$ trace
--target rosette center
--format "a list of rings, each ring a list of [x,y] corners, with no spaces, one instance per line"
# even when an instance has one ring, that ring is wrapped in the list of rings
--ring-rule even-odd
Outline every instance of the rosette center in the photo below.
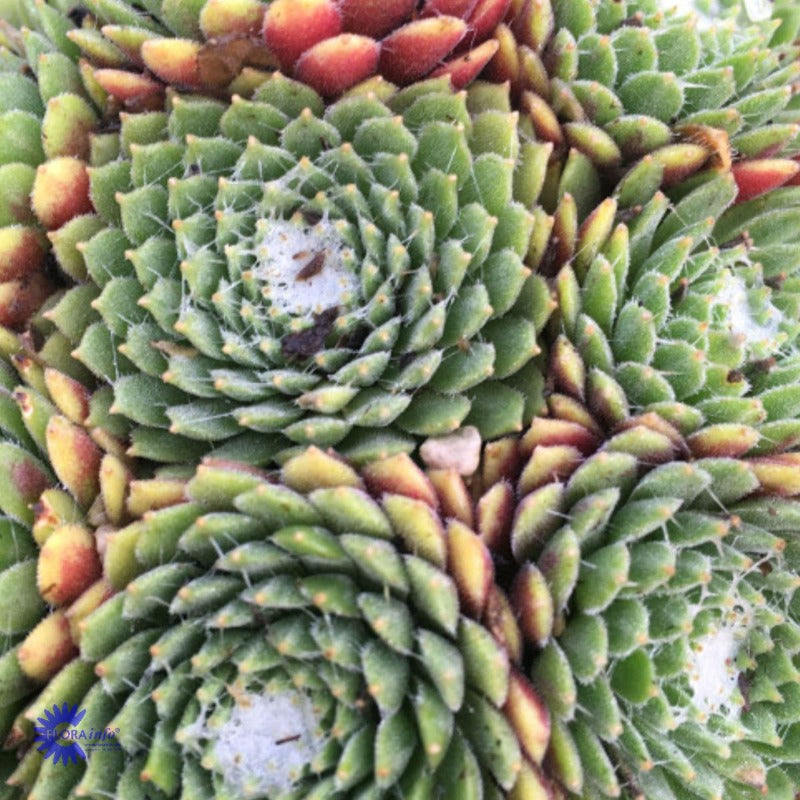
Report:
[[[226,784],[240,796],[266,795],[271,796],[282,795],[292,789],[303,774],[305,766],[318,756],[327,740],[321,733],[318,711],[304,693],[293,691],[281,691],[265,695],[250,691],[240,697],[230,711],[228,720],[220,726],[211,728],[207,719],[202,730],[212,747],[211,755],[215,768]]]
[[[256,241],[257,264],[254,277],[263,285],[262,294],[269,303],[274,316],[289,316],[302,321],[311,321],[314,314],[320,314],[331,307],[344,308],[352,306],[359,297],[355,254],[342,241],[334,224],[326,218],[312,225],[306,219],[287,219],[261,220]]]

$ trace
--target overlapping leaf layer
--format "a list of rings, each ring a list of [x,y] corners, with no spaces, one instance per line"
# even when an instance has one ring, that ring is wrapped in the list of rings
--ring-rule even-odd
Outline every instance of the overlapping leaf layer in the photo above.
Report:
[[[301,85],[276,76],[260,87],[252,101],[237,100],[228,107],[217,102],[176,97],[170,110],[124,117],[120,135],[124,155],[90,171],[90,191],[101,230],[79,248],[89,282],[66,294],[48,315],[60,332],[75,342],[77,359],[114,386],[114,411],[134,422],[133,454],[157,460],[189,460],[213,443],[234,440],[223,452],[256,451],[249,457],[267,462],[293,443],[344,448],[413,447],[414,437],[446,433],[467,421],[489,437],[520,429],[526,416],[525,397],[534,378],[538,334],[552,309],[546,286],[525,265],[534,217],[515,197],[525,191],[515,114],[470,108],[469,95],[452,93],[439,81],[409,89],[386,104],[368,96],[342,100],[324,110],[317,95]],[[479,413],[491,403],[492,415]]]

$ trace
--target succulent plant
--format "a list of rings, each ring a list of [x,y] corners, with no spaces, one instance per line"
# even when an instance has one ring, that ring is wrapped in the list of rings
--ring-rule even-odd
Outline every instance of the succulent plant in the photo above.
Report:
[[[22,40],[11,28],[0,30],[0,43],[5,51],[0,63],[0,325],[21,329],[54,288],[46,267],[48,244],[41,222],[44,216],[46,228],[56,229],[67,219],[72,205],[70,192],[44,199],[66,173],[68,157],[57,152],[59,138],[73,127],[57,103],[52,104],[46,80],[41,86],[22,73],[24,62]]]
[[[35,719],[24,714],[33,701],[57,702],[63,680],[56,675],[71,675],[82,669],[76,662],[82,619],[112,595],[113,588],[102,572],[101,552],[103,538],[136,516],[182,501],[185,481],[173,475],[153,474],[137,478],[132,462],[125,455],[125,421],[115,420],[108,410],[112,400],[109,386],[91,390],[91,375],[57,345],[64,343],[58,334],[50,336],[47,348],[34,354],[26,348],[26,339],[4,334],[0,343],[5,358],[0,359],[0,430],[3,467],[0,489],[2,559],[0,568],[0,742],[10,751],[28,742]],[[60,368],[45,363],[45,356]]]
[[[345,98],[325,109],[313,90],[276,74],[248,101],[237,98],[228,106],[209,99],[174,96],[168,111],[121,116],[122,157],[89,171],[89,190],[101,229],[76,248],[88,281],[67,292],[47,315],[87,368],[114,386],[113,412],[134,421],[131,455],[158,461],[190,461],[214,445],[218,456],[267,463],[294,445],[338,446],[356,460],[413,448],[420,437],[447,433],[467,421],[488,438],[519,430],[532,414],[525,397],[534,395],[539,376],[537,336],[553,307],[546,284],[525,265],[535,216],[526,208],[532,185],[541,180],[541,157],[520,141],[514,113],[482,108],[480,96],[451,92],[445,78],[413,86],[384,103],[372,95]]]
[[[59,675],[61,699],[86,709],[85,725],[119,731],[120,749],[102,750],[66,769],[30,750],[10,780],[33,798],[132,796],[259,797],[435,797],[441,794],[492,797],[550,791],[539,769],[549,737],[549,714],[524,676],[513,665],[507,648],[483,626],[492,591],[491,561],[479,535],[459,520],[444,520],[435,487],[405,453],[368,465],[359,473],[342,460],[312,447],[289,460],[276,478],[229,462],[207,461],[187,485],[187,502],[148,515],[108,537],[104,557],[105,574],[120,592],[85,619],[80,642],[81,656],[67,679]],[[41,697],[27,712],[30,717],[43,712]]]
[[[794,798],[798,633],[797,454],[796,386],[797,280],[790,257],[800,192],[793,186],[732,207],[738,189],[731,174],[710,174],[671,198],[657,194],[629,225],[585,226],[577,253],[554,279],[560,309],[549,328],[548,395],[523,437],[505,437],[485,446],[481,467],[466,481],[453,469],[430,469],[426,478],[404,453],[369,463],[359,473],[344,461],[313,448],[289,459],[277,480],[244,465],[208,460],[188,485],[185,502],[149,515],[104,538],[103,575],[118,594],[82,621],[79,658],[53,679],[60,696],[87,709],[94,727],[119,728],[122,750],[94,754],[87,767],[56,768],[31,751],[11,778],[35,798],[156,792],[201,791],[208,797],[279,795],[293,787],[303,796],[335,797],[338,789],[436,796],[430,785],[458,774],[511,797],[550,796],[678,798]],[[370,674],[393,675],[402,630],[435,627],[446,595],[458,599],[462,636],[451,625],[444,664],[463,663],[467,681],[512,676],[505,690],[481,682],[455,717],[458,767],[429,744],[426,712],[449,697],[428,654],[427,632],[404,646],[415,654],[390,703]],[[481,709],[503,747],[486,751],[462,708]],[[336,745],[329,741],[347,707],[361,709]],[[256,766],[277,742],[293,745],[266,769]],[[400,752],[383,746],[400,722],[406,716]],[[24,713],[34,717],[54,693],[52,684]],[[464,625],[485,649],[465,649]],[[348,644],[350,669],[334,645]],[[419,680],[431,682],[433,693],[416,689]],[[433,577],[436,593],[414,571]],[[371,644],[351,631],[370,630]]]
[[[79,58],[80,50],[67,36],[76,26],[67,12],[71,5],[9,0],[0,9],[0,81],[2,85],[0,109],[0,325],[22,331],[45,301],[66,283],[83,280],[82,259],[74,246],[99,230],[100,219],[93,212],[87,169],[118,157],[118,136],[113,132],[115,108],[107,102],[107,95],[94,79],[92,66]]]
[[[43,491],[53,484],[54,476],[42,458],[24,423],[22,415],[10,392],[16,384],[12,370],[3,362],[0,366],[0,380],[3,388],[0,392],[0,454],[2,458],[2,475],[0,481],[0,595],[3,599],[0,610],[0,742],[9,734],[12,721],[24,705],[26,692],[33,684],[20,673],[16,654],[23,639],[45,614],[46,606],[36,589],[37,549],[32,533],[33,514],[28,505],[38,501]],[[0,775],[3,781],[14,767],[8,753],[0,757]],[[16,691],[7,692],[5,687],[13,681],[10,673],[15,673],[18,680]],[[4,601],[10,597],[16,601],[12,604]]]
[[[0,0],[22,32],[0,25],[0,159],[13,153],[0,182],[0,265],[42,273],[48,250],[72,286],[54,295],[39,315],[17,286],[19,340],[0,330],[0,511],[0,728],[7,750],[0,758],[1,799],[164,798],[507,797],[511,800],[620,797],[641,800],[795,800],[800,780],[800,582],[798,333],[800,326],[797,46],[800,13],[793,3],[757,4],[697,3],[728,21],[711,28],[649,0],[490,0],[375,3],[317,0],[55,1]],[[119,729],[118,746],[93,752],[87,762],[56,765],[30,744],[34,723],[56,703],[81,706],[94,729]],[[26,130],[41,132],[42,159],[19,147]]]
[[[761,6],[715,27],[700,26],[701,17],[671,8],[665,13],[659,0],[546,1],[522,0],[395,0],[377,5],[371,0],[275,0],[266,4],[252,0],[211,0],[205,3],[151,3],[145,13],[128,3],[86,2],[91,18],[68,35],[97,68],[92,77],[120,106],[161,102],[165,88],[174,87],[247,96],[276,66],[330,98],[352,87],[392,93],[392,82],[402,85],[429,75],[448,75],[456,89],[469,84],[483,71],[497,82],[510,81],[517,106],[538,140],[555,145],[547,182],[552,196],[560,182],[582,185],[588,207],[601,196],[600,183],[617,183],[633,163],[655,184],[662,166],[664,182],[678,182],[709,162],[730,161],[732,153],[748,164],[738,177],[745,193],[779,185],[796,174],[796,163],[775,156],[797,153],[796,106],[789,88],[799,77],[793,42],[800,24],[791,3],[778,3],[771,22]],[[483,41],[474,49],[442,64],[452,48]],[[710,13],[734,18],[740,4],[726,3]]]

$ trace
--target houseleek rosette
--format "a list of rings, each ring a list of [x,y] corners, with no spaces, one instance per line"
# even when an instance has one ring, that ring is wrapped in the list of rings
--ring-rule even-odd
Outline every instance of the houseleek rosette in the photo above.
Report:
[[[38,310],[65,283],[86,279],[85,268],[75,246],[98,231],[103,226],[93,207],[89,192],[88,169],[118,157],[118,136],[106,129],[115,127],[113,103],[92,76],[92,67],[84,60],[79,60],[80,50],[67,36],[76,26],[61,5],[22,1],[4,4],[0,44],[0,81],[2,100],[0,104],[0,325],[19,331],[25,330]]]
[[[731,175],[710,173],[668,199],[658,193],[628,225],[614,225],[598,211],[585,223],[576,256],[556,274],[560,319],[549,341],[547,402],[520,441],[502,440],[487,447],[486,460],[504,467],[507,486],[494,491],[510,497],[509,479],[516,482],[516,512],[507,532],[491,549],[516,565],[511,597],[527,641],[538,648],[529,674],[554,716],[547,768],[576,796],[670,798],[793,798],[797,784],[798,618],[798,455],[800,395],[796,381],[798,313],[796,238],[797,188],[781,189],[747,203],[729,206],[738,191]],[[496,474],[483,483],[501,486]]]
[[[114,384],[114,412],[135,422],[131,454],[160,461],[182,461],[227,442],[218,455],[267,462],[292,445],[340,446],[355,457],[413,447],[417,437],[447,433],[463,423],[475,424],[487,438],[518,430],[531,415],[525,400],[538,375],[536,338],[552,308],[546,284],[525,265],[535,217],[516,197],[526,195],[541,176],[540,161],[519,138],[516,113],[481,108],[481,97],[451,93],[445,81],[416,85],[383,103],[371,94],[346,98],[325,109],[316,93],[279,75],[260,86],[252,102],[237,98],[229,105],[175,95],[168,111],[123,116],[120,136],[125,157],[90,170],[90,193],[103,229],[78,246],[91,282],[69,291],[48,316],[76,346],[75,354],[92,372]]]
[[[116,108],[136,110],[160,105],[167,87],[248,96],[276,66],[331,99],[352,86],[386,96],[399,86],[432,75],[447,76],[457,89],[468,85],[480,75],[511,86],[515,106],[541,145],[553,146],[543,204],[550,212],[558,196],[568,191],[580,197],[581,210],[587,211],[616,185],[626,207],[647,201],[630,189],[644,178],[651,190],[679,182],[709,163],[733,167],[743,198],[780,185],[796,177],[798,106],[790,88],[799,75],[794,44],[800,21],[790,4],[780,3],[773,8],[740,11],[740,24],[729,18],[712,27],[703,24],[703,10],[688,14],[657,0],[541,1],[525,0],[431,0],[420,5],[404,0],[376,5],[369,0],[312,0],[263,3],[246,0],[213,0],[190,5],[171,2],[152,4],[145,13],[128,3],[86,2],[90,15],[69,36],[91,65],[92,82]],[[725,17],[735,17],[739,3],[725,3]]]
[[[41,113],[33,94],[59,89],[45,112],[47,162],[33,178],[30,209],[16,181],[32,178],[20,154],[5,207],[48,229],[57,262],[78,284],[52,305],[13,362],[26,387],[9,372],[2,417],[9,443],[8,556],[0,578],[31,601],[8,615],[0,671],[0,701],[13,719],[5,745],[15,747],[31,737],[31,723],[55,702],[81,703],[92,726],[120,728],[120,745],[65,769],[29,748],[11,775],[12,792],[43,800],[73,796],[326,797],[437,796],[728,798],[794,800],[798,776],[798,467],[798,190],[773,189],[796,175],[796,13],[778,3],[775,23],[703,30],[648,3],[512,2],[491,74],[513,85],[478,83],[456,95],[446,77],[397,92],[381,80],[328,107],[305,85],[246,68],[235,43],[204,49],[162,36],[158,14],[177,15],[185,4],[153,4],[149,16],[118,0],[102,0],[79,30],[53,6],[20,4],[39,30],[13,42],[38,72],[38,86],[11,66],[9,143]],[[439,463],[424,476],[402,451],[468,423],[478,426],[486,443],[480,471],[465,478]],[[180,72],[187,64],[234,81],[232,102],[179,94],[137,71],[146,52],[175,63],[174,84],[209,89]],[[205,462],[185,489],[185,476],[209,449],[218,459],[285,464],[279,477],[220,460]],[[249,3],[208,3],[189,9],[187,26],[219,10],[246,19]],[[112,124],[120,107],[120,131],[92,135],[100,108]],[[146,461],[178,463],[150,478],[131,480]],[[308,445],[339,447],[349,463]],[[107,385],[92,394],[86,367]],[[76,44],[91,61],[75,68]]]
[[[21,33],[7,24],[0,31],[2,54],[0,61],[0,324],[20,331],[55,288],[53,271],[48,262],[51,243],[63,237],[71,219],[89,211],[88,185],[82,165],[89,157],[89,130],[96,122],[95,110],[87,100],[77,76],[78,68],[41,29],[60,14],[44,6],[31,22],[34,29]],[[28,64],[35,60],[34,75]]]
[[[649,199],[633,192],[633,186],[667,187],[679,183],[706,165],[732,168],[743,200],[793,179],[797,173],[798,101],[791,88],[800,73],[795,42],[800,19],[791,5],[777,3],[750,21],[743,9],[740,21],[718,19],[715,26],[702,25],[702,15],[678,12],[690,5],[651,1],[548,0],[512,3],[512,20],[495,32],[500,48],[484,74],[497,81],[510,81],[521,114],[532,123],[537,139],[555,148],[543,204],[550,211],[564,191],[572,193],[586,212],[602,200],[614,185],[624,207],[637,205]],[[732,14],[739,3],[725,3]]]
[[[0,451],[3,463],[0,496],[0,639],[0,724],[0,739],[6,739],[14,718],[24,705],[26,692],[34,689],[34,682],[20,671],[17,658],[19,647],[25,637],[46,613],[46,605],[36,590],[37,548],[32,533],[34,515],[29,506],[38,501],[43,491],[52,485],[54,479],[26,428],[19,408],[10,393],[16,384],[14,372],[3,361],[0,365],[0,393]],[[13,767],[13,759],[4,753],[0,760],[0,770],[4,781]],[[5,689],[10,682],[8,665],[18,683],[16,690],[9,693]]]
[[[445,520],[434,485],[404,453],[366,466],[360,473],[338,458],[312,447],[287,462],[278,476],[269,477],[243,465],[208,460],[188,484],[186,502],[145,516],[107,538],[103,567],[118,593],[83,621],[80,673],[60,686],[64,699],[86,710],[85,722],[96,730],[119,729],[120,749],[104,749],[67,768],[47,762],[38,771],[21,764],[14,780],[33,798],[96,797],[320,797],[533,796],[548,796],[548,783],[539,770],[549,736],[549,714],[505,647],[484,624],[495,591],[491,559],[480,535],[459,520]],[[509,635],[517,624],[508,615]]]
[[[38,797],[84,794],[197,791],[215,796],[280,793],[299,780],[298,794],[329,796],[359,774],[359,788],[382,796],[383,740],[395,726],[376,719],[361,743],[354,729],[321,761],[328,729],[319,707],[297,695],[347,697],[339,681],[347,670],[328,638],[334,618],[360,619],[389,650],[393,646],[362,595],[407,601],[413,619],[447,639],[422,603],[431,599],[407,565],[437,564],[436,574],[489,651],[513,667],[503,716],[526,753],[509,796],[603,796],[791,799],[796,784],[797,588],[797,424],[795,375],[796,295],[791,259],[799,194],[792,187],[731,208],[737,187],[730,175],[711,173],[670,203],[659,193],[627,227],[598,212],[582,229],[578,256],[554,280],[562,311],[551,327],[547,380],[551,390],[523,437],[505,437],[485,446],[481,466],[467,484],[455,469],[432,468],[425,479],[404,454],[371,463],[359,475],[347,464],[313,449],[287,462],[277,483],[243,466],[207,462],[189,486],[187,502],[153,514],[107,538],[103,572],[120,593],[83,621],[81,643],[82,682],[57,679],[70,702],[82,702],[101,726],[120,727],[122,748],[71,772],[21,765],[15,779]],[[395,780],[404,796],[432,796],[431,780],[450,780],[449,759],[415,772],[422,754],[401,755]],[[391,521],[410,592],[398,594],[383,555],[388,539],[375,539],[375,508]],[[367,687],[364,706],[384,714],[384,686],[369,679],[371,645],[358,638],[352,670]],[[447,704],[446,683],[437,682],[422,644],[416,638],[408,674],[432,682]],[[455,632],[445,663],[483,664],[480,676],[495,674]],[[504,759],[467,725],[458,731],[479,761],[514,764]],[[416,705],[399,741],[425,744],[423,716]],[[269,740],[249,750],[255,718],[271,720]],[[251,768],[253,753],[271,755],[291,743],[292,754]],[[505,786],[495,772],[483,791]],[[691,225],[699,206],[713,216]],[[469,780],[481,772],[462,767],[457,772]],[[301,761],[319,772],[292,771]],[[380,677],[394,673],[381,661]]]
[[[0,447],[3,465],[0,483],[0,659],[0,740],[3,783],[15,769],[18,747],[26,745],[32,728],[23,715],[30,702],[60,669],[78,654],[72,626],[110,594],[100,578],[101,567],[92,528],[86,521],[89,504],[95,500],[102,452],[90,434],[89,393],[76,378],[32,359],[13,336],[3,336],[2,347],[5,358],[0,359]],[[99,432],[96,439],[109,446],[109,432]],[[106,480],[105,497],[110,500],[115,494]],[[98,422],[99,400],[93,404],[94,423]],[[110,467],[115,458],[108,453],[103,464]],[[100,512],[104,504],[98,500],[95,511]],[[77,374],[83,369],[74,361]]]

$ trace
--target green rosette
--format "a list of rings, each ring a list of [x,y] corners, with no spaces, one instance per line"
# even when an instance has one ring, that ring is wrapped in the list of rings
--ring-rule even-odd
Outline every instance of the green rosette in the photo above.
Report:
[[[62,26],[71,27],[71,23],[56,10],[43,6],[30,14],[16,16],[13,8],[1,9],[5,24],[0,32],[0,222],[0,325],[17,330],[23,329],[46,299],[55,291],[57,283],[50,255],[52,246],[68,236],[70,220],[88,211],[87,181],[82,191],[80,183],[81,164],[89,157],[89,131],[96,122],[95,109],[88,100],[78,77],[77,53],[64,54],[58,51],[59,33]],[[14,23],[27,26],[20,30],[10,26]]]
[[[82,6],[21,1],[0,7],[21,30],[0,29],[0,306],[18,315],[1,323],[30,329],[21,340],[3,338],[0,388],[0,725],[2,798],[270,798],[447,798],[714,800],[794,800],[800,780],[800,531],[799,252],[797,37],[800,15],[791,3],[699,3],[697,16],[629,0],[513,2],[480,56],[497,52],[480,82],[456,59],[437,77],[400,90],[375,78],[328,104],[306,84],[251,61],[264,6],[244,0],[174,3],[93,0]],[[37,718],[64,701],[85,709],[92,728],[118,732],[111,745],[66,768],[28,744]],[[54,266],[71,282],[30,325],[26,286]],[[325,41],[314,57],[340,59],[347,43]],[[492,4],[445,3],[460,19]],[[425,474],[408,456],[424,439]]]
[[[70,40],[95,68],[96,81],[120,104],[132,108],[163,95],[170,86],[222,97],[249,91],[278,69],[333,100],[355,87],[384,90],[389,85],[405,86],[429,77],[449,77],[458,89],[468,85],[483,69],[499,48],[492,36],[497,24],[513,14],[509,0],[468,0],[454,3],[428,2],[423,5],[412,0],[386,0],[377,5],[370,0],[306,0],[300,4],[291,0],[208,0],[188,3],[176,0],[135,3],[124,1],[86,0],[75,7],[83,19],[80,28],[70,33]]]
[[[558,323],[549,327],[547,406],[519,441],[504,440],[486,448],[484,490],[501,494],[503,481],[515,481],[515,516],[492,550],[510,552],[518,570],[510,595],[526,639],[534,648],[530,676],[555,718],[547,765],[572,797],[642,796],[656,800],[771,797],[791,800],[798,784],[795,702],[798,671],[798,456],[800,396],[796,383],[799,284],[795,248],[798,193],[793,186],[732,207],[737,190],[731,175],[709,173],[667,197],[658,193],[628,225],[621,223],[593,243],[589,236],[553,279],[559,302]]]
[[[493,585],[491,572],[477,570],[483,588],[477,595],[467,589],[477,569],[469,557],[484,554],[478,562],[491,563],[480,537],[463,523],[442,517],[433,485],[405,454],[370,464],[360,473],[340,459],[313,447],[287,461],[279,474],[267,475],[245,465],[208,460],[187,484],[185,502],[147,515],[107,537],[103,571],[118,593],[85,618],[72,682],[60,674],[61,688],[85,713],[79,729],[111,732],[114,746],[91,747],[88,759],[65,767],[30,750],[11,778],[29,797],[50,800],[67,797],[168,798],[366,798],[458,796],[502,797],[517,791],[517,783],[546,794],[551,786],[540,770],[549,735],[549,714],[525,677],[513,665],[508,648],[481,622]],[[41,715],[47,704],[41,695],[26,713]]]
[[[612,192],[626,209],[645,203],[654,189],[678,184],[707,165],[728,168],[733,163],[759,162],[758,170],[770,171],[780,164],[767,189],[789,180],[797,172],[789,158],[797,153],[798,100],[790,88],[799,71],[795,43],[800,20],[792,4],[728,3],[694,4],[641,1],[548,0],[522,4],[519,13],[495,33],[501,47],[486,71],[493,81],[510,81],[525,125],[531,125],[539,142],[551,144],[557,157],[551,161],[542,204],[551,212],[565,192],[574,195],[583,216]],[[714,15],[713,26],[703,8]]]
[[[184,482],[171,477],[152,475],[134,481],[133,464],[124,457],[124,427],[118,428],[108,413],[111,397],[107,386],[93,392],[81,381],[87,377],[83,367],[53,346],[36,355],[27,350],[21,338],[7,333],[0,336],[0,452],[0,655],[0,766],[3,800],[20,797],[17,776],[39,766],[45,757],[31,744],[38,715],[55,705],[79,699],[93,673],[77,659],[81,620],[113,594],[111,586],[103,577],[98,531],[108,534],[133,516],[182,500]],[[51,357],[52,365],[42,361],[43,354]]]
[[[446,80],[419,84],[383,102],[371,94],[348,97],[326,108],[312,90],[276,74],[249,100],[235,98],[231,105],[175,94],[167,111],[122,116],[119,138],[123,156],[90,171],[91,197],[103,228],[78,246],[88,281],[70,292],[48,313],[54,332],[74,342],[74,354],[92,373],[114,385],[114,412],[133,422],[131,455],[163,462],[190,461],[213,448],[217,456],[267,463],[299,445],[336,446],[356,459],[413,448],[420,438],[450,432],[462,424],[475,424],[488,439],[520,429],[530,418],[527,399],[537,390],[537,337],[553,308],[544,281],[526,266],[535,219],[525,200],[538,175],[523,158],[516,114],[487,107],[469,93],[452,93]],[[473,412],[490,398],[495,410],[489,419]]]
[[[2,456],[0,487],[0,741],[4,741],[11,732],[12,723],[26,703],[26,698],[38,684],[20,668],[17,655],[27,635],[47,613],[47,605],[38,593],[36,580],[38,549],[32,533],[34,514],[30,506],[38,501],[42,492],[53,484],[54,478],[26,427],[22,414],[12,395],[18,379],[6,361],[0,361],[0,452]],[[3,751],[0,755],[0,779],[4,783],[15,767],[16,759],[13,752]],[[14,797],[5,786],[0,792],[0,797]]]

